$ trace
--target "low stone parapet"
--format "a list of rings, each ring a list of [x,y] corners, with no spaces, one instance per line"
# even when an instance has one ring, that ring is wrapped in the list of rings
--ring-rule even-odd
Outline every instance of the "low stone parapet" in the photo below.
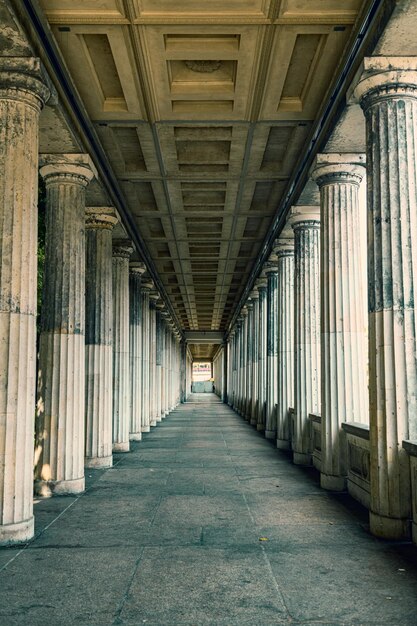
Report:
[[[370,453],[369,430],[369,425],[357,422],[343,422],[342,427],[346,434],[347,454],[347,485],[349,494],[367,508],[369,509],[370,505]]]
[[[412,511],[412,539],[415,544],[417,544],[417,442],[409,441],[403,441],[402,443],[403,447],[409,455],[410,459],[411,485]]]
[[[312,463],[315,468],[319,471],[321,471],[322,453],[322,449],[321,445],[322,441],[321,429],[322,421],[321,415],[317,414],[309,413],[310,427],[311,439],[312,459]]]

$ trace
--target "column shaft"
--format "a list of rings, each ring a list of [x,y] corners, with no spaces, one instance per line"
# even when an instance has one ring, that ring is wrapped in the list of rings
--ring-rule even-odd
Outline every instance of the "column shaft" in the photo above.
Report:
[[[362,273],[361,231],[365,225],[359,214],[359,186],[365,171],[363,166],[364,158],[360,155],[338,155],[324,154],[317,157],[313,176],[320,188],[321,202],[321,358],[322,383],[321,404],[322,408],[321,465],[321,484],[323,488],[340,491],[346,487],[346,466],[344,435],[341,425],[344,421],[368,423],[366,328],[363,287],[366,277]]]
[[[149,314],[149,297],[150,289],[142,284],[141,292],[142,324],[142,432],[150,432],[150,407],[149,403],[150,399],[149,392]]]
[[[294,241],[280,240],[277,251],[278,261],[278,279],[279,283],[278,304],[278,362],[277,375],[278,379],[277,414],[277,447],[281,449],[289,449],[291,429],[289,409],[294,406]]]
[[[130,447],[129,440],[130,414],[130,382],[129,359],[129,259],[133,249],[129,241],[125,240],[114,240],[112,265],[113,281],[113,452],[129,452]]]
[[[258,286],[259,296],[259,355],[258,378],[258,391],[257,414],[257,431],[265,431],[266,392],[267,370],[267,279],[261,279]]]
[[[40,62],[36,59],[2,58],[0,63],[0,355],[0,546],[30,540],[34,531],[33,506],[33,443],[36,363],[37,249],[38,137],[39,114],[43,104],[48,98],[48,91],[40,78]]]
[[[370,528],[373,533],[379,536],[393,539],[407,537],[409,533],[410,501],[410,479],[408,455],[401,445],[403,440],[417,440],[417,376],[415,307],[417,266],[417,204],[416,199],[417,177],[416,157],[417,141],[417,78],[415,58],[378,58],[365,60],[365,74],[356,91],[366,116],[368,181],[368,270],[370,413],[371,466],[370,470],[371,494]]]
[[[268,283],[267,288],[267,370],[266,393],[266,413],[265,436],[268,439],[276,439],[277,430],[276,415],[276,411],[278,383],[277,373],[278,361],[278,328],[277,324],[278,302],[278,270],[276,261],[266,263],[266,270]]]
[[[93,208],[86,209],[86,304],[85,369],[86,377],[85,400],[85,467],[112,467],[112,328],[113,320],[112,297],[112,230],[117,221],[116,213],[112,207]]]
[[[130,366],[130,416],[129,439],[132,441],[140,441],[142,438],[142,331],[142,312],[141,307],[142,303],[141,292],[141,276],[146,269],[144,263],[138,262],[132,262],[129,267],[129,304],[130,312],[129,319],[130,329],[129,344]]]
[[[46,183],[46,228],[45,269],[41,319],[41,332],[39,348],[38,405],[38,432],[41,449],[36,470],[36,491],[43,496],[81,493],[84,489],[85,403],[85,188],[93,175],[93,168],[87,155],[43,155],[41,173]]]
[[[294,464],[311,464],[311,443],[309,414],[320,412],[320,265],[320,212],[318,207],[307,207],[305,212],[302,207],[294,207],[294,212],[291,218],[295,237],[295,280],[294,284],[295,292],[295,402],[294,429],[293,438]]]

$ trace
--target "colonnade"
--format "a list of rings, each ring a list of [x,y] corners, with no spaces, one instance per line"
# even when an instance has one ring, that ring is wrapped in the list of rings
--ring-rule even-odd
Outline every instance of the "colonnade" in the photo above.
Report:
[[[412,508],[410,457],[416,457],[417,429],[417,374],[415,300],[417,268],[417,164],[416,160],[417,78],[415,59],[375,57],[365,59],[363,72],[354,89],[354,98],[362,108],[366,122],[366,153],[318,153],[309,174],[320,190],[320,205],[293,205],[285,226],[228,337],[229,371],[228,403],[281,448],[291,448],[294,464],[315,464],[320,470],[322,488],[338,491],[347,488],[370,509],[370,530],[377,536],[397,539],[409,537]],[[368,201],[361,202],[359,191],[366,176]],[[247,386],[249,368],[256,372],[257,385]],[[252,344],[257,335],[259,344],[255,350]],[[367,238],[367,251],[360,243]]]
[[[112,452],[129,452],[131,440],[137,441],[178,404],[180,391],[180,333],[149,276],[144,263],[130,260],[135,247],[129,239],[113,239],[112,232],[118,220],[114,207],[86,207],[86,189],[97,173],[88,154],[38,154],[39,113],[51,93],[38,58],[0,57],[0,259],[1,281],[0,306],[0,546],[30,540],[34,531],[33,502],[33,467],[35,459],[35,487],[37,495],[78,494],[85,490],[84,467],[95,468],[112,467]],[[44,283],[42,300],[38,360],[36,347],[38,171],[43,178],[46,188],[46,235]]]

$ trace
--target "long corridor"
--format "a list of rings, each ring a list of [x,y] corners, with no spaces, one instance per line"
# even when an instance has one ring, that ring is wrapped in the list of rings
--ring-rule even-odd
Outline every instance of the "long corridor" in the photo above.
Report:
[[[314,471],[297,467],[213,394],[195,394],[133,447],[133,453],[116,455],[113,469],[87,471],[87,492],[79,497],[56,497],[35,503],[36,538],[23,548],[0,548],[0,622],[1,626],[120,625],[211,625],[262,626],[279,624],[366,625],[416,626],[417,622],[417,572],[416,549],[409,544],[396,544],[375,539],[367,533],[367,512],[345,495],[330,495],[320,489]]]

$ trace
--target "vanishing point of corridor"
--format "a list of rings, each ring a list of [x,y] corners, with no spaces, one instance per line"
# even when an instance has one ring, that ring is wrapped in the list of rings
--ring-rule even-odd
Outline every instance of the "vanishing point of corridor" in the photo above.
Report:
[[[262,626],[284,624],[409,626],[417,624],[417,566],[415,546],[378,540],[367,533],[367,512],[343,494],[329,494],[320,489],[313,470],[296,467],[284,453],[279,451],[212,394],[192,394],[189,402],[180,406],[127,455],[117,455],[113,469],[87,471],[87,492],[80,497],[57,497],[36,502],[36,538],[23,548],[0,548],[0,622],[1,626],[88,625],[210,625]]]

